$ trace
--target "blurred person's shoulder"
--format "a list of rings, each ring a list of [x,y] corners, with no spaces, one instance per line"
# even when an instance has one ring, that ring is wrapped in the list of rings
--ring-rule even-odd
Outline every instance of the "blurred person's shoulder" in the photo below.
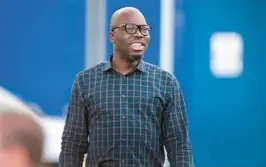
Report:
[[[0,87],[0,113],[9,112],[24,113],[30,115],[35,119],[38,121],[39,121],[39,117],[38,116],[34,111],[32,108],[31,108],[25,103],[20,98],[10,91],[1,86]]]
[[[10,91],[1,86],[0,87],[0,111],[3,112],[12,112],[16,111],[16,113],[19,108],[21,112],[33,112],[28,108],[29,107],[20,100],[22,99],[20,99]]]

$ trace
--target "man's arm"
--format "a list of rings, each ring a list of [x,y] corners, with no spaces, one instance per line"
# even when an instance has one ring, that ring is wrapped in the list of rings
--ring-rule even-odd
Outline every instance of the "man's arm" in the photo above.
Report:
[[[80,79],[77,75],[73,84],[71,93],[70,98],[65,124],[62,136],[61,151],[59,159],[59,167],[82,167],[83,159],[84,155],[87,151],[88,136],[87,127],[87,111],[86,106],[84,103],[80,89]]]
[[[193,167],[193,161],[191,148],[189,139],[188,130],[188,125],[187,121],[186,110],[182,93],[180,86],[174,76],[168,86],[168,98],[166,106],[164,112],[163,126],[164,144],[166,148],[167,152],[168,160],[171,167]]]

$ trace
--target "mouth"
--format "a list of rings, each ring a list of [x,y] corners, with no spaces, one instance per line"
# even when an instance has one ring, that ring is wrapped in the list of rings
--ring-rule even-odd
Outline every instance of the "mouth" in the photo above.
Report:
[[[130,44],[130,48],[134,50],[139,51],[144,50],[144,48],[145,44],[142,42],[134,42]]]
[[[138,40],[134,41],[133,41],[129,44],[136,44],[145,45],[145,42],[141,40],[137,41]]]

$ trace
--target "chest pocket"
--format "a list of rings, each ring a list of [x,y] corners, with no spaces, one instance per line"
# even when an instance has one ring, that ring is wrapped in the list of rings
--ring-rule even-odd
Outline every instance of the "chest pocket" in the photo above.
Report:
[[[147,112],[158,112],[162,111],[163,107],[163,99],[158,95],[153,95],[152,93],[148,93],[148,94],[141,97],[140,98],[140,102],[139,109]]]
[[[163,110],[163,102],[164,104],[162,97],[159,97],[161,96],[155,94],[149,93],[145,95],[140,97],[139,109],[139,113],[142,118],[143,120],[143,117],[146,121],[151,122],[148,120],[150,120],[157,125],[158,125],[161,119],[161,115]]]

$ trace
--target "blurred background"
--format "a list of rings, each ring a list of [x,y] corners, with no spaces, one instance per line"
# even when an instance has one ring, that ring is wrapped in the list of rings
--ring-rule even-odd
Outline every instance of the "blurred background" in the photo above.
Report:
[[[108,59],[112,51],[111,44],[108,40],[108,31],[110,18],[113,12],[120,7],[131,6],[138,8],[145,16],[148,22],[153,28],[151,32],[151,42],[144,60],[157,65],[174,74],[181,84],[186,102],[195,167],[266,167],[266,123],[265,119],[266,107],[266,65],[266,0],[248,0],[144,0],[122,0],[29,0],[0,0],[0,85],[14,93],[41,115],[45,128],[46,135],[44,157],[44,161],[57,165],[64,120],[72,83],[76,74],[80,71]]]

